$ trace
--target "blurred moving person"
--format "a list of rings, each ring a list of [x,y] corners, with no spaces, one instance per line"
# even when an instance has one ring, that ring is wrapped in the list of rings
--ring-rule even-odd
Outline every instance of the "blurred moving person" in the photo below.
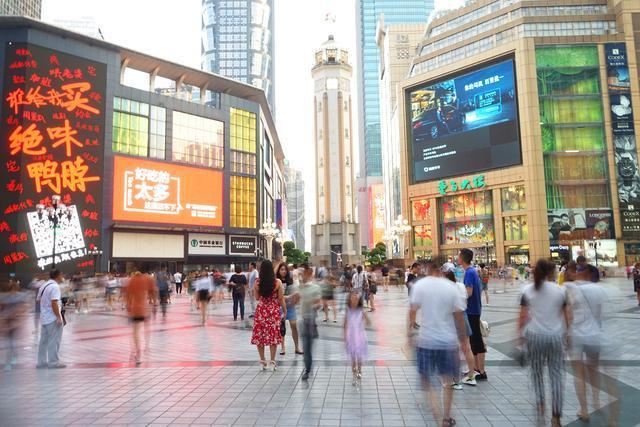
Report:
[[[332,274],[328,274],[324,276],[321,285],[322,301],[323,305],[324,317],[323,322],[329,322],[329,310],[331,309],[333,316],[333,323],[337,323],[337,308],[335,299],[334,286],[334,278]]]
[[[258,302],[255,313],[251,344],[257,346],[262,370],[267,370],[267,365],[271,370],[275,371],[277,367],[275,359],[277,347],[281,342],[282,338],[280,332],[281,319],[287,315],[287,308],[285,303],[283,286],[280,280],[276,279],[271,261],[266,260],[261,263],[259,278],[256,282],[254,289],[254,296]],[[265,346],[269,346],[270,352],[270,359],[268,366],[265,359]]]
[[[313,269],[307,264],[303,264],[302,281],[300,288],[301,309],[303,321],[301,334],[303,341],[304,362],[305,368],[301,379],[307,381],[311,373],[313,359],[312,354],[314,340],[318,338],[318,330],[316,321],[317,315],[317,311],[321,306],[321,293],[320,286],[314,281],[314,277]]]
[[[249,297],[251,312],[249,315],[250,319],[254,317],[255,307],[254,286],[258,277],[257,267],[255,262],[250,262],[249,266],[248,275],[248,285]]]
[[[58,270],[52,270],[50,273],[50,279],[39,289],[37,299],[40,303],[41,333],[38,351],[38,359],[36,367],[40,369],[45,368],[55,369],[56,368],[66,368],[66,366],[59,361],[59,351],[63,328],[65,323],[62,317],[61,310],[61,294],[59,285],[64,279],[62,272]]]
[[[599,362],[604,339],[603,327],[603,307],[609,298],[602,286],[592,281],[596,268],[588,264],[581,272],[577,273],[575,263],[569,263],[565,271],[565,284],[572,313],[573,320],[569,332],[571,346],[570,353],[573,368],[574,384],[580,407],[577,417],[584,422],[590,421],[587,398],[587,382],[591,385],[592,397],[592,406],[594,410],[600,409],[600,381]],[[616,425],[616,410],[610,414],[609,425]],[[607,387],[607,391],[612,395],[611,387]]]
[[[240,317],[242,321],[244,321],[245,309],[245,297],[246,289],[248,285],[247,278],[242,272],[242,267],[238,264],[235,268],[235,273],[229,280],[232,293],[233,303],[233,313],[234,321],[237,321],[238,309],[240,309]]]
[[[368,346],[365,328],[365,324],[370,324],[369,320],[363,308],[363,301],[356,292],[351,292],[348,296],[347,306],[345,315],[344,330],[344,334],[347,353],[351,359],[353,379],[351,384],[358,385],[362,377],[361,367],[363,362],[367,356],[367,346]]]
[[[176,292],[177,296],[182,294],[183,280],[183,275],[180,271],[176,271],[176,273],[174,273],[173,278],[175,284]]]
[[[148,300],[155,300],[155,296],[157,289],[153,279],[150,275],[141,273],[137,270],[132,276],[124,290],[128,315],[132,326],[134,349],[134,355],[136,364],[141,364],[140,326],[145,323],[148,313]],[[147,330],[146,347],[149,348],[149,335]]]
[[[169,302],[170,292],[170,279],[169,275],[166,270],[166,267],[163,266],[159,272],[156,272],[155,276],[162,315],[164,320],[166,318],[167,306]]]
[[[421,325],[416,350],[417,366],[428,401],[438,425],[448,427],[457,424],[450,414],[453,398],[453,387],[441,387],[440,383],[447,385],[451,383],[451,379],[459,375],[459,351],[468,352],[463,312],[464,308],[458,289],[448,280],[442,277],[440,271],[444,263],[442,258],[435,258],[427,263],[427,276],[416,281],[412,288],[410,300],[411,305],[407,327],[407,335],[410,342],[413,337],[417,311],[421,311]],[[440,404],[439,389],[443,394],[443,408]],[[440,380],[439,384],[436,375]]]
[[[8,345],[5,365],[4,370],[9,372],[17,361],[16,342],[16,336],[20,326],[18,319],[19,316],[26,311],[27,307],[28,296],[24,293],[20,291],[20,283],[14,278],[10,278],[8,282],[2,287],[0,295],[0,332],[5,336]]]
[[[640,262],[637,262],[633,268],[632,273],[634,288],[634,292],[636,293],[638,304],[639,307],[640,305]]]
[[[541,258],[537,263],[533,271],[534,283],[524,287],[522,292],[518,325],[519,336],[524,340],[530,365],[533,386],[536,400],[539,422],[544,419],[545,409],[544,370],[546,364],[548,369],[552,398],[552,426],[560,426],[563,407],[564,363],[564,352],[563,345],[568,328],[571,323],[571,314],[567,304],[565,288],[559,286],[553,282],[556,270],[555,264]]]
[[[207,272],[202,272],[198,278],[194,280],[193,284],[195,291],[195,297],[198,307],[200,311],[201,319],[201,325],[205,325],[207,316],[207,307],[212,296],[213,290],[212,277],[209,276]]]

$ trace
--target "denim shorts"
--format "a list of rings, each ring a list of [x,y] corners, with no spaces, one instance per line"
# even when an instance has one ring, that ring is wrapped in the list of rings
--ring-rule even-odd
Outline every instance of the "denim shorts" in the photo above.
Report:
[[[428,380],[436,375],[444,376],[453,378],[459,376],[460,364],[458,348],[444,349],[428,349],[417,347],[417,365],[419,374],[426,380]]]

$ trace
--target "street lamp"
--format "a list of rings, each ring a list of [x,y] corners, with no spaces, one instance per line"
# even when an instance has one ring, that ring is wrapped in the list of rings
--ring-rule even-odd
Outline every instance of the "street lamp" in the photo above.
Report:
[[[259,230],[259,234],[266,239],[267,243],[267,259],[272,260],[272,245],[273,239],[279,235],[279,231],[276,227],[276,223],[272,222],[269,217],[266,222],[262,224],[262,228]]]
[[[283,237],[283,233],[279,230],[278,231],[278,235],[275,240],[279,244],[281,251],[282,261],[286,263],[286,259],[284,255],[284,242],[287,240]]]
[[[52,268],[55,269],[56,265],[56,250],[57,230],[60,225],[63,218],[66,218],[70,223],[72,215],[72,211],[65,205],[61,201],[61,195],[55,195],[51,197],[51,203],[47,205],[41,204],[36,205],[36,210],[39,220],[44,223],[47,219],[53,230],[53,248],[52,253],[53,263]]]
[[[399,248],[402,258],[406,257],[405,256],[404,249],[404,238],[405,234],[411,230],[411,226],[409,226],[407,219],[404,219],[401,213],[394,222],[390,232],[397,236],[399,243]]]
[[[103,254],[103,251],[98,249],[99,248],[93,248],[88,251],[87,254],[93,256],[94,258],[94,269],[93,273],[94,277],[96,275],[97,265],[97,261],[99,257]]]
[[[392,230],[388,230],[382,237],[382,241],[385,243],[387,251],[387,257],[390,259],[394,258],[393,257],[393,244],[395,241],[397,237],[393,232]]]

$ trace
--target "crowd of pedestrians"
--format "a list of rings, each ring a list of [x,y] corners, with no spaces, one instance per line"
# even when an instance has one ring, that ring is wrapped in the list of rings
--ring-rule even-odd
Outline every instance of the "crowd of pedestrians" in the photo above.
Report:
[[[250,263],[246,272],[238,265],[230,272],[212,271],[169,272],[164,266],[153,272],[136,271],[128,275],[105,275],[97,278],[74,273],[67,281],[60,270],[52,270],[47,277],[37,276],[33,283],[39,339],[36,368],[65,368],[59,357],[66,307],[73,307],[79,316],[90,311],[93,299],[104,291],[104,310],[126,309],[132,332],[132,360],[142,364],[144,328],[147,348],[149,341],[148,319],[160,309],[162,320],[166,318],[172,298],[182,298],[183,292],[191,294],[191,307],[199,311],[199,324],[207,326],[209,309],[230,299],[230,314],[251,330],[250,344],[257,347],[259,369],[277,371],[277,348],[282,357],[287,353],[287,336],[291,337],[294,354],[302,356],[304,363],[301,379],[306,382],[312,374],[314,341],[319,337],[318,323],[342,323],[346,356],[350,359],[354,386],[360,387],[363,367],[368,355],[367,328],[375,311],[378,286],[386,293],[401,273],[388,266],[375,270],[361,265],[347,266],[338,271],[322,266],[275,264],[265,259],[258,265]],[[545,394],[545,372],[550,386],[550,414],[553,427],[562,424],[565,362],[571,363],[579,406],[577,417],[583,421],[589,421],[589,387],[592,408],[599,408],[600,377],[599,370],[600,353],[604,347],[603,315],[608,296],[600,282],[601,273],[580,256],[576,261],[563,264],[560,272],[551,261],[539,260],[531,271],[533,280],[521,288],[517,326],[519,361],[528,365],[538,416],[543,420],[547,410]],[[414,263],[406,270],[404,280],[408,293],[407,338],[415,351],[417,367],[431,410],[442,426],[450,426],[456,423],[451,414],[455,391],[490,379],[485,366],[489,326],[483,317],[483,304],[488,305],[489,268],[482,264],[474,264],[474,253],[469,249],[461,249],[455,262],[437,257]],[[1,328],[9,342],[5,368],[10,370],[16,359],[15,338],[19,318],[29,310],[29,299],[13,278],[4,287],[0,297]],[[631,271],[635,290],[640,294],[640,264]],[[611,395],[616,392],[611,381],[605,385]],[[343,297],[336,294],[338,289],[343,289]],[[498,271],[498,279],[507,273]]]

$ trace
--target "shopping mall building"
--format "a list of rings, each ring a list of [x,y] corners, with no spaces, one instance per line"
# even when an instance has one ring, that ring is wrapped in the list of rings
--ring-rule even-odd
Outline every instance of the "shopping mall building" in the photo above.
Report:
[[[283,164],[284,156],[264,92],[249,85],[164,60],[26,18],[0,17],[1,117],[0,136],[5,143],[0,153],[0,177],[3,215],[0,222],[2,272],[26,277],[54,265],[68,272],[86,269],[129,271],[144,266],[168,265],[170,270],[221,267],[236,263],[246,263],[267,250],[257,231],[268,217],[285,229]],[[51,206],[57,194],[65,206],[55,220],[50,219],[46,208]]]
[[[408,259],[439,254],[454,256],[461,247],[475,248],[478,260],[495,262],[499,265],[531,262],[542,257],[571,259],[582,253],[606,266],[626,265],[638,259],[640,252],[640,179],[635,127],[640,128],[639,114],[633,115],[632,106],[640,106],[639,70],[640,42],[640,1],[611,0],[562,0],[546,1],[478,0],[454,11],[442,13],[430,22],[410,66],[409,76],[399,84],[400,169],[403,212],[409,213],[413,230],[407,255]]]

